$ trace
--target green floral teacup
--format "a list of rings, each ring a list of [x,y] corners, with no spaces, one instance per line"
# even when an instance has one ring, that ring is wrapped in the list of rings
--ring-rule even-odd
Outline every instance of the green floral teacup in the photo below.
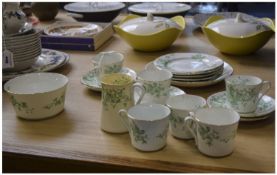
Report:
[[[154,151],[159,150],[165,146],[166,142],[169,124],[169,120],[170,110],[169,108],[163,105],[159,104],[140,104],[130,108],[127,112],[125,109],[120,110],[119,113],[123,123],[125,124],[129,131],[130,136],[132,145],[137,149],[143,151]]]
[[[170,119],[169,117],[170,123],[170,128],[171,134],[175,137],[183,139],[189,139],[193,138],[193,137],[188,129],[185,124],[184,119],[189,116],[189,113],[192,112],[196,111],[197,109],[202,108],[206,106],[206,100],[203,98],[199,96],[186,94],[182,94],[182,95],[173,96],[168,99],[166,103],[166,104],[171,110]]]
[[[264,81],[259,78],[254,76],[242,75],[234,75],[230,77],[229,77],[225,80],[226,84],[226,90],[227,100],[231,107],[235,110],[240,113],[250,113],[255,111],[257,107],[258,103],[262,98],[268,91],[270,89],[271,85],[269,81]]]
[[[192,112],[190,116],[185,119],[185,123],[195,139],[195,142],[197,146],[199,151],[206,155],[215,157],[219,157],[228,155],[232,153],[234,149],[235,143],[235,138],[237,131],[238,124],[240,117],[238,113],[232,109],[222,108],[203,108],[198,110],[194,113]]]
[[[123,54],[113,51],[109,51],[111,52],[101,52],[92,59],[94,66],[98,68],[98,75],[100,81],[102,77],[107,74],[115,73],[119,73],[123,66],[124,58]]]
[[[115,74],[111,74],[105,75],[102,79],[102,103],[101,124],[101,128],[105,131],[113,133],[121,133],[128,132],[128,130],[118,117],[118,111],[121,109],[127,109],[131,107],[140,102],[145,92],[144,87],[139,83],[134,84],[133,79],[129,76],[125,74],[117,73],[113,73]],[[141,92],[139,99],[135,103],[134,96],[134,88],[140,88]]]
[[[170,86],[171,83],[172,73],[166,70],[145,70],[139,73],[137,78],[138,80],[138,82],[142,83],[145,88],[146,92],[145,95],[142,100],[142,103],[152,103],[165,104],[166,100],[168,99]]]

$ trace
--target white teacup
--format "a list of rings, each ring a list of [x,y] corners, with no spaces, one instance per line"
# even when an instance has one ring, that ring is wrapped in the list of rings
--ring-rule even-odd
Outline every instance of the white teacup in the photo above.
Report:
[[[226,88],[227,100],[231,107],[235,110],[240,113],[250,113],[255,111],[257,107],[258,103],[261,99],[268,91],[270,89],[271,85],[269,81],[264,81],[259,78],[254,76],[242,75],[234,75],[229,77],[225,80],[226,84]]]
[[[192,135],[186,126],[184,120],[187,116],[188,117],[190,112],[193,112],[200,108],[202,108],[206,106],[206,100],[203,98],[199,96],[191,95],[187,94],[183,94],[183,95],[174,96],[169,98],[166,103],[167,105],[171,110],[170,119],[169,117],[170,123],[170,130],[172,135],[178,138],[185,139],[189,139],[194,137]]]
[[[124,55],[118,52],[114,51],[109,51],[111,52],[101,52],[93,58],[93,63],[96,68],[97,66],[99,70],[98,74],[99,78],[100,81],[104,75],[114,73],[119,73],[121,70],[123,66],[124,59]]]
[[[137,80],[144,85],[146,92],[144,98],[143,98],[141,103],[152,103],[165,104],[166,101],[169,95],[170,84],[171,84],[172,73],[166,70],[144,70],[138,74]]]
[[[154,151],[158,150],[162,148],[166,145],[167,134],[169,125],[169,121],[170,109],[164,105],[158,104],[140,104],[129,108],[128,112],[124,109],[120,110],[119,113],[120,117],[127,127],[129,131],[130,136],[132,145],[137,149],[143,151]]]
[[[196,144],[200,152],[206,155],[215,157],[219,157],[228,155],[232,153],[234,149],[235,142],[234,141],[236,135],[238,124],[240,118],[239,114],[235,111],[231,109],[223,108],[201,108],[203,109],[198,109],[195,113],[185,119],[185,123],[195,139]],[[192,126],[191,124],[192,121]]]

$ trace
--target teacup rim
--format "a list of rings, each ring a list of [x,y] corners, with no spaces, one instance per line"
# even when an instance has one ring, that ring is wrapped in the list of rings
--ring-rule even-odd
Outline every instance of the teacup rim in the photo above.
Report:
[[[183,108],[174,107],[172,104],[169,104],[170,99],[177,98],[180,96],[189,96],[197,98],[202,101],[200,102],[202,103],[200,107],[201,108],[205,107],[207,104],[207,103],[206,99],[200,96],[189,94],[181,94],[179,95],[173,96],[168,98],[166,102],[166,107],[167,105],[170,109],[182,111],[186,110],[189,111],[194,111],[200,108],[191,109]]]
[[[123,73],[110,73],[112,74],[108,74],[104,75],[101,81],[102,86],[103,85],[116,87],[120,87],[132,84],[134,83],[134,81],[131,76],[128,75]],[[129,81],[125,84],[114,84],[108,83],[103,81],[103,78],[109,76],[116,76],[114,75],[119,75],[127,77],[131,80]]]
[[[240,117],[239,113],[232,109],[221,107],[213,107],[211,108],[201,108],[197,110],[194,113],[193,111],[193,116],[195,120],[199,123],[206,125],[221,127],[228,126],[237,125],[235,124],[239,123],[240,119]],[[197,112],[201,111],[202,110],[211,110],[209,109],[217,110],[215,109],[219,109],[223,110],[221,109],[227,110],[233,112],[236,116],[236,120],[234,122],[226,124],[217,124],[206,122],[204,122],[197,117]]]
[[[235,78],[238,77],[248,77],[257,79],[259,82],[260,83],[250,84],[245,85],[248,86],[256,86],[262,83],[263,81],[260,77],[252,75],[232,75],[230,76],[225,79],[226,84],[227,83],[233,85],[242,85],[239,83],[230,82],[230,80]]]
[[[159,121],[163,120],[169,116],[171,112],[170,108],[165,105],[154,103],[145,103],[141,104],[138,104],[134,106],[133,106],[127,110],[127,114],[128,118],[131,118],[133,120],[139,121],[152,122]],[[136,108],[138,106],[150,106],[148,105],[153,105],[162,107],[167,110],[167,114],[162,117],[162,118],[156,119],[152,119],[150,120],[151,119],[148,120],[135,118],[135,117],[129,114],[129,111],[132,109]]]
[[[110,54],[116,54],[120,56],[119,59],[120,60],[111,64],[115,64],[115,63],[119,62],[123,63],[124,59],[124,55],[120,52],[112,50],[113,51],[104,52],[100,52],[91,59],[93,63],[98,64],[99,64],[99,60],[97,60],[98,56],[99,58],[101,54],[109,53]]]

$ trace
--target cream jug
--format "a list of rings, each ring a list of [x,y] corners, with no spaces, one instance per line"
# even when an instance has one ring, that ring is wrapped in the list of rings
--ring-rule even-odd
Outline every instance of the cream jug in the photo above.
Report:
[[[129,131],[119,118],[118,113],[120,109],[128,109],[141,101],[142,97],[144,96],[145,90],[143,86],[139,83],[134,83],[131,77],[125,74],[117,73],[111,73],[113,74],[108,74],[103,77],[101,82],[102,86],[102,103],[101,124],[101,128],[105,131],[113,133],[123,133]],[[134,97],[134,89],[138,87],[141,91],[140,96],[137,102],[135,102]]]

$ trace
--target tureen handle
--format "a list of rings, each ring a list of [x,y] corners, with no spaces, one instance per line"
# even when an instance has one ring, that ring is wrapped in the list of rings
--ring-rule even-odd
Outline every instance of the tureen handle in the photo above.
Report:
[[[154,18],[152,14],[151,13],[147,13],[147,20],[149,21],[153,21],[153,17]]]

